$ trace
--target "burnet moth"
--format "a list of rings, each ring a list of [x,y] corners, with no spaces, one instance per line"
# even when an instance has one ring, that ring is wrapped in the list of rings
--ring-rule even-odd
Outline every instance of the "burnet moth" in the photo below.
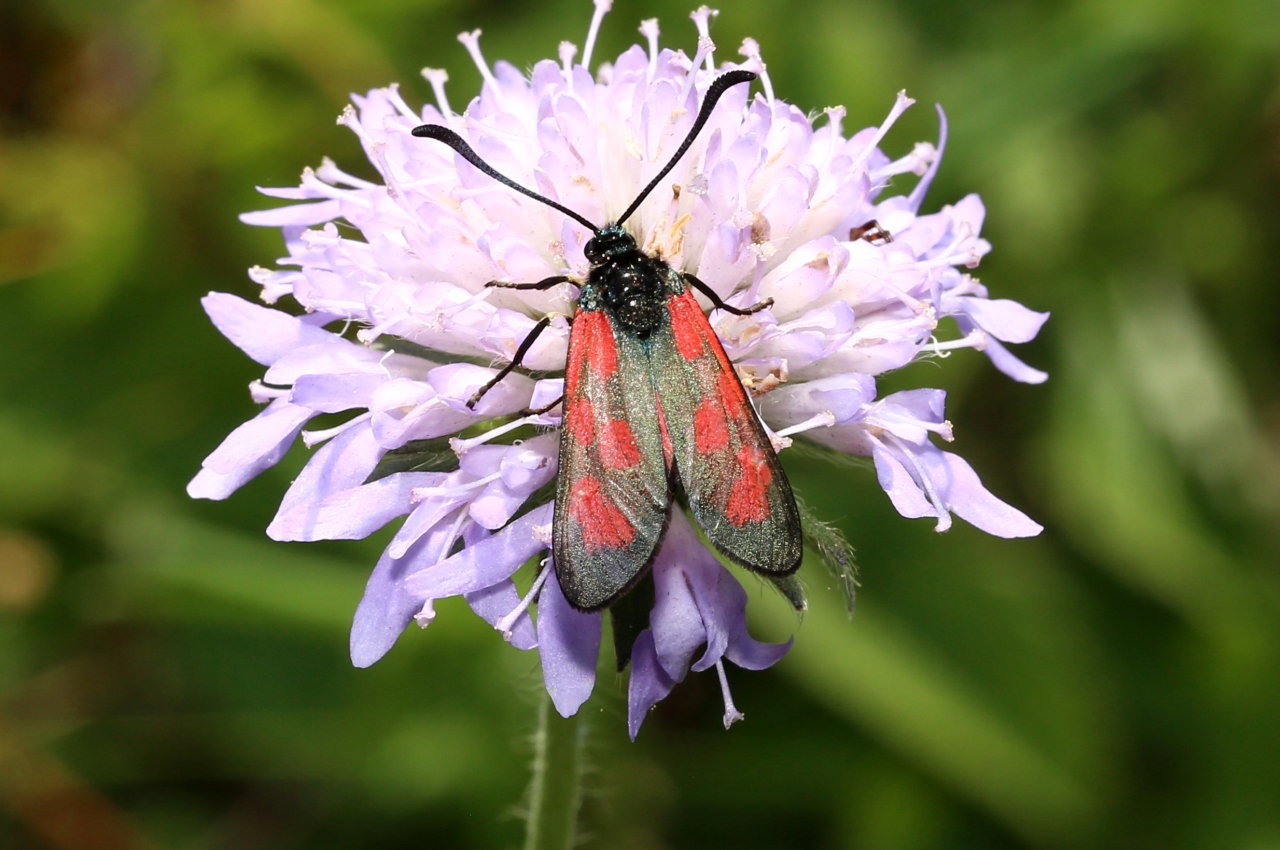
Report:
[[[799,510],[781,464],[744,388],[692,291],[701,291],[717,309],[743,316],[771,306],[769,299],[742,310],[726,304],[706,284],[642,250],[623,224],[689,149],[727,88],[756,79],[755,73],[735,69],[719,77],[709,87],[694,124],[674,155],[617,220],[603,227],[496,172],[455,132],[437,124],[416,127],[412,135],[441,141],[489,177],[580,222],[594,234],[583,248],[591,267],[584,281],[558,275],[533,283],[490,282],[488,286],[518,289],[545,289],[570,281],[581,289],[571,328],[564,384],[560,455],[553,528],[553,560],[558,582],[570,605],[585,612],[614,607],[645,578],[665,531],[672,503],[681,492],[694,518],[717,549],[734,562],[768,577],[783,578],[798,570],[804,550]],[[553,317],[547,315],[534,326],[505,367],[469,401],[471,406],[515,368]],[[619,649],[629,655],[630,639]]]

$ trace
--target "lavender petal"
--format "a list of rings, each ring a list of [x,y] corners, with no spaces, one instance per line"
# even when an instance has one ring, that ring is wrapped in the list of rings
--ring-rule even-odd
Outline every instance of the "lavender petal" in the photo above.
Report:
[[[547,569],[552,570],[543,587],[538,601],[537,634],[545,686],[558,712],[564,717],[573,716],[593,691],[601,634],[602,614],[580,612],[570,607],[561,590],[549,560]]]

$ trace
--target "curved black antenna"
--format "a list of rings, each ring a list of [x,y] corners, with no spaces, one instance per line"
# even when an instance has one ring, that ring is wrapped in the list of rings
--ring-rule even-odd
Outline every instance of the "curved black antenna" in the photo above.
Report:
[[[416,127],[411,131],[413,136],[437,140],[448,146],[482,172],[501,183],[574,219],[595,233],[599,232],[599,228],[579,214],[517,183],[498,172],[489,165],[455,132],[441,125],[428,124]]]
[[[742,82],[749,82],[758,78],[756,73],[744,70],[735,70],[726,73],[715,79],[706,92],[701,108],[690,131],[679,148],[665,166],[639,194],[615,224],[620,225],[638,208],[647,196],[672,169],[687,151],[708,120],[717,102],[727,89]]]

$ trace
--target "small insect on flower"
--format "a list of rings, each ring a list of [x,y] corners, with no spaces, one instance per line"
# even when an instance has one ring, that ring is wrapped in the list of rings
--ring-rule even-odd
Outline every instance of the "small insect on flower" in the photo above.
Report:
[[[779,577],[793,574],[801,565],[803,542],[799,512],[781,464],[722,346],[691,290],[698,289],[720,310],[746,316],[771,306],[772,298],[743,309],[730,306],[696,276],[677,272],[659,257],[644,252],[623,225],[691,147],[727,88],[757,79],[751,71],[735,70],[718,77],[709,87],[695,122],[674,155],[614,222],[602,226],[498,173],[453,131],[436,123],[418,126],[412,135],[443,142],[490,177],[579,221],[594,234],[583,248],[591,269],[583,282],[573,320],[562,398],[548,406],[563,405],[559,476],[554,511],[553,551],[556,574],[565,599],[576,609],[593,612],[616,603],[644,577],[667,527],[673,495],[682,488],[692,515],[722,555],[755,572]],[[468,401],[470,408],[515,369],[553,317],[541,318],[521,343],[512,360]],[[559,275],[528,283],[489,282],[490,287],[545,290],[572,279]]]

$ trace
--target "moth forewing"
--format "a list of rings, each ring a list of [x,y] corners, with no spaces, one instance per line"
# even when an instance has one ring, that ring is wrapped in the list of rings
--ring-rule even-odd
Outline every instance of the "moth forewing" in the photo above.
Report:
[[[755,572],[784,576],[798,570],[804,550],[799,512],[787,478],[766,433],[718,339],[690,290],[681,287],[666,298],[670,320],[650,339],[649,356],[663,418],[671,442],[676,476],[687,497],[692,515],[714,545],[729,558]]]
[[[671,496],[657,412],[642,341],[619,325],[606,310],[578,309],[571,335],[566,372],[553,544],[557,576],[566,600],[579,611],[606,608],[629,590],[642,577],[665,530]]]

